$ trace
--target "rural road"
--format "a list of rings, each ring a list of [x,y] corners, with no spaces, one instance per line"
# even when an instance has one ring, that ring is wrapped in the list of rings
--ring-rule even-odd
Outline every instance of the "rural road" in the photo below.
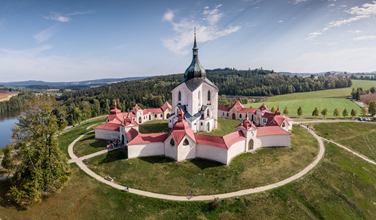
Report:
[[[255,188],[242,190],[234,192],[221,194],[211,195],[195,196],[191,198],[184,196],[177,196],[161,194],[155,193],[129,188],[129,193],[133,193],[138,195],[161,199],[177,201],[197,201],[212,200],[215,198],[221,199],[257,193],[276,188],[282,186],[298,179],[305,175],[317,165],[323,157],[325,150],[324,145],[321,138],[312,131],[308,130],[319,142],[319,151],[318,155],[314,161],[300,172],[286,179],[279,182]],[[69,145],[68,150],[69,155],[72,159],[70,161],[71,163],[75,163],[85,172],[92,177],[101,182],[117,189],[121,190],[125,190],[125,186],[120,185],[113,182],[109,182],[102,177],[95,173],[82,163],[83,158],[91,158],[93,154],[85,156],[81,158],[77,158],[77,156],[73,154],[73,148],[74,144],[87,134],[91,132],[87,132],[76,139]],[[107,150],[95,153],[94,152],[95,156],[108,152]]]

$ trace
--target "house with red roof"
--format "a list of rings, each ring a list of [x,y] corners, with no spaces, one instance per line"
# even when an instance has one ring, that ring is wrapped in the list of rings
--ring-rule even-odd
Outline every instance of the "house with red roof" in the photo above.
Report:
[[[181,108],[178,113],[178,119],[169,133],[142,134],[134,129],[129,130],[126,135],[128,139],[128,158],[133,158],[153,156],[164,156],[172,159],[178,162],[198,158],[208,159],[229,165],[233,158],[241,154],[265,147],[288,147],[290,144],[290,136],[293,134],[278,126],[257,127],[247,118],[235,128],[236,131],[222,137],[195,134],[184,118],[184,113]]]
[[[114,105],[114,109],[110,110],[110,113],[103,124],[94,128],[95,132],[95,138],[109,140],[120,139],[121,142],[126,144],[128,140],[126,134],[131,128],[138,130],[139,128],[139,124],[146,122],[150,120],[160,120],[167,119],[171,115],[171,111],[172,107],[167,101],[160,108],[148,109],[142,109],[137,105],[134,106],[131,111],[126,113],[122,113],[121,110],[117,109],[117,105],[115,100]]]

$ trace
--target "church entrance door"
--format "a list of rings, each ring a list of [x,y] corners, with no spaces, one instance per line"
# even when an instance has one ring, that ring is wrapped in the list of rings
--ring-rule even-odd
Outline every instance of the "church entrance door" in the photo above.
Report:
[[[254,142],[252,138],[249,142],[248,147],[249,152],[251,150],[253,150],[254,145],[253,147],[254,143]]]
[[[151,115],[149,115],[149,120],[151,120]]]
[[[142,120],[140,116],[139,119],[139,123],[142,123]]]
[[[207,130],[209,133],[210,129],[210,123],[208,123],[207,126]]]
[[[232,117],[232,118],[234,121],[236,117],[234,112],[233,114]]]

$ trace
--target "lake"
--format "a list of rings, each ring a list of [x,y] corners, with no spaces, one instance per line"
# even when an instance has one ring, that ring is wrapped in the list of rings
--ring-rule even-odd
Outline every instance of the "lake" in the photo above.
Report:
[[[11,138],[12,134],[12,133],[11,129],[13,125],[18,122],[17,117],[18,116],[20,112],[18,111],[12,111],[14,112],[10,112],[0,113],[0,149],[4,148],[6,145],[7,144],[12,144],[12,143],[9,139]]]

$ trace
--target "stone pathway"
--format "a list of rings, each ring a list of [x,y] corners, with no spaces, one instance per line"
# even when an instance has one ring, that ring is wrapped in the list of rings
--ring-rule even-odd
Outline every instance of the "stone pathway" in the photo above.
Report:
[[[0,176],[0,181],[7,179],[8,179],[8,175],[4,176]],[[13,177],[13,175],[12,173],[9,177],[9,178]]]
[[[286,179],[276,183],[268,185],[255,188],[242,190],[234,192],[214,195],[195,196],[191,198],[187,196],[177,196],[161,194],[144,191],[131,188],[129,189],[129,193],[133,193],[138,195],[161,199],[179,201],[195,201],[212,200],[216,198],[222,199],[250,194],[257,193],[272,189],[282,186],[298,179],[305,175],[317,165],[323,157],[325,150],[324,145],[321,138],[312,131],[308,130],[319,142],[319,153],[315,160],[308,166],[298,173]],[[125,190],[125,186],[120,185],[113,182],[109,182],[102,177],[95,173],[82,163],[83,158],[77,158],[77,156],[73,154],[73,148],[74,144],[84,136],[91,132],[87,132],[79,137],[70,144],[68,148],[68,151],[71,158],[70,162],[76,162],[79,167],[85,172],[92,177],[99,181],[117,189],[121,190]],[[101,151],[94,154],[98,155],[102,153],[106,153],[108,151]],[[92,157],[91,155],[87,155],[88,158]]]

